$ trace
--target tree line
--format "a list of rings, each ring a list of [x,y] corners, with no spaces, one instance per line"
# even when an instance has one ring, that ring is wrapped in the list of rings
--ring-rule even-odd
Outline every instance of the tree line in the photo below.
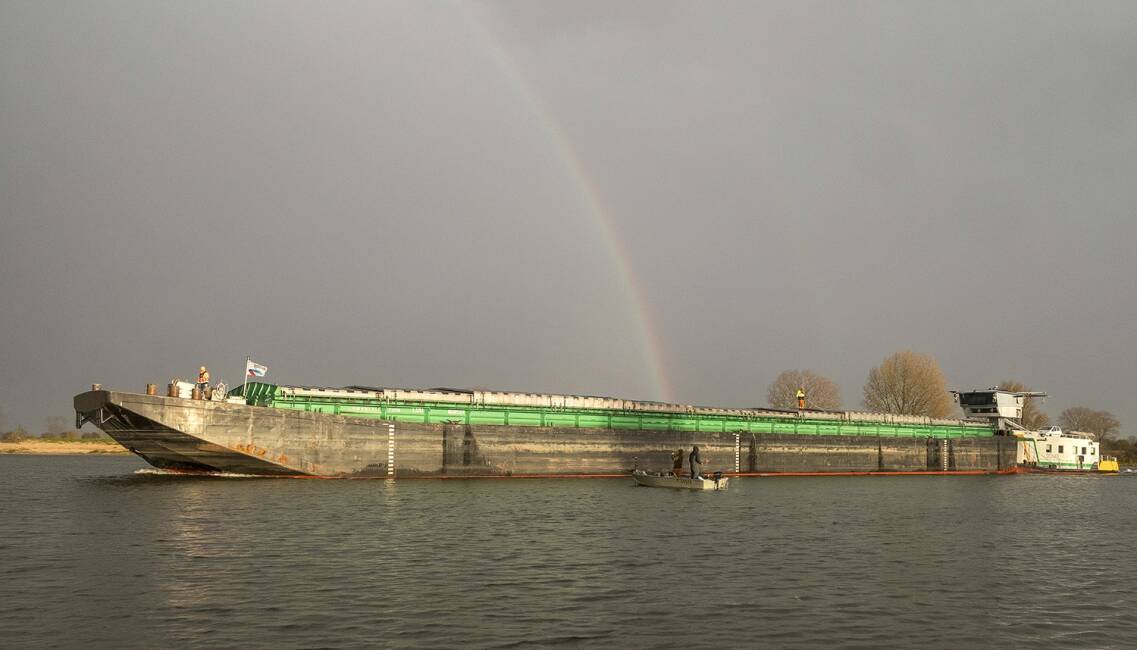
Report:
[[[80,432],[76,431],[44,432],[38,435],[30,434],[17,425],[16,429],[0,433],[0,442],[15,443],[32,440],[53,441],[112,441],[111,437],[101,432]]]
[[[947,388],[946,380],[934,356],[903,349],[886,357],[879,365],[871,369],[862,390],[862,405],[866,410],[893,414],[946,418],[958,416],[956,405]],[[783,371],[769,386],[766,398],[770,407],[782,409],[798,408],[797,390],[804,389],[807,409],[840,410],[842,406],[840,387],[834,381],[813,371],[796,369]],[[1125,451],[1137,452],[1137,442],[1131,438],[1126,442],[1120,438],[1121,424],[1111,412],[1079,406],[1064,409],[1057,419],[1057,424],[1064,429],[1093,433],[1102,444],[1103,454],[1120,456]],[[1027,429],[1036,430],[1052,425],[1049,417],[1034,398],[1027,397],[1024,401],[1022,423]],[[1006,380],[996,384],[999,388],[1014,392],[1023,392],[1031,390],[1018,380]]]
[[[68,428],[68,418],[61,416],[50,416],[46,418],[46,430],[38,435],[27,432],[23,426],[18,425],[14,428],[8,430],[4,425],[3,411],[0,407],[0,442],[21,442],[29,440],[60,441],[85,440],[93,440],[108,441],[113,440],[103,432],[80,432]]]

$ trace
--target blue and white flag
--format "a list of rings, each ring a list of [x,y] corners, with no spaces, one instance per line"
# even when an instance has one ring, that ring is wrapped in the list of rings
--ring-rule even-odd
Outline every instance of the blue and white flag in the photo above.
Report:
[[[261,365],[254,362],[248,358],[246,366],[246,377],[264,377],[267,372],[267,366]]]

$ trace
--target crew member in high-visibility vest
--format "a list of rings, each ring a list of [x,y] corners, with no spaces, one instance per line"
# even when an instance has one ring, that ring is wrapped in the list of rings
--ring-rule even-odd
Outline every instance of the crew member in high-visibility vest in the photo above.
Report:
[[[200,366],[199,375],[196,383],[196,387],[199,388],[204,396],[210,383],[210,376],[206,366]]]
[[[806,401],[805,402],[806,394],[803,387],[799,387],[796,392],[797,401],[799,410],[804,410]]]

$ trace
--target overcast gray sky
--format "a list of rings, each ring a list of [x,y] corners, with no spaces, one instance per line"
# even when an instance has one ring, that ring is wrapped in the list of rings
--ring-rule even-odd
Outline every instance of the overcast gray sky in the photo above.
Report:
[[[859,405],[866,372],[888,354],[907,347],[937,356],[953,388],[980,387],[1011,377],[1051,392],[1050,415],[1072,404],[1112,410],[1137,434],[1137,287],[1137,3],[569,2],[450,3],[0,2],[0,403],[9,424],[42,431],[45,416],[71,415],[71,397],[93,382],[136,390],[209,365],[214,377],[239,382],[246,354],[269,366],[271,381],[317,385],[462,386],[612,395],[718,405],[759,405],[773,376],[788,368],[811,368],[839,381],[847,408]]]

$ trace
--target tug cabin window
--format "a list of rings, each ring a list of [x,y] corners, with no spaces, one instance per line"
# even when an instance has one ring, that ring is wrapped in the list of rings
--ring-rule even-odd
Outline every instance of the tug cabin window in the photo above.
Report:
[[[979,392],[977,393],[960,393],[960,403],[964,406],[995,406],[994,394],[987,392]]]

